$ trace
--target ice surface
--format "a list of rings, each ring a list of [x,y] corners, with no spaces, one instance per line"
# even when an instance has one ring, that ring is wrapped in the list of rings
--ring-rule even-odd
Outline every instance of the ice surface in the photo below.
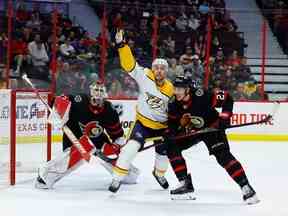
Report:
[[[241,192],[239,188],[216,162],[214,158],[209,156],[204,145],[200,144],[185,152],[185,156],[189,157],[188,168],[192,175],[197,197],[196,201],[171,201],[169,195],[169,191],[162,190],[153,178],[151,173],[153,165],[154,152],[150,150],[138,154],[134,164],[142,170],[138,185],[123,185],[117,195],[111,195],[107,190],[111,177],[98,163],[84,165],[76,171],[56,184],[54,190],[39,190],[34,188],[32,179],[37,176],[30,173],[26,173],[26,181],[19,182],[16,186],[3,188],[0,189],[0,216],[64,216],[131,216],[176,216],[180,215],[235,216],[288,216],[287,198],[288,190],[287,184],[288,180],[287,170],[288,160],[288,143],[257,142],[253,143],[243,142],[240,143],[231,143],[231,151],[240,161],[245,169],[251,184],[255,189],[261,201],[258,205],[248,206],[243,204]],[[172,188],[178,183],[170,168],[166,174]]]

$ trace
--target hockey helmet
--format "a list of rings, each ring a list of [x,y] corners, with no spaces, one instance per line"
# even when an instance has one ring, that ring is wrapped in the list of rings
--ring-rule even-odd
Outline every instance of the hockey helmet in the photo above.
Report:
[[[153,60],[152,64],[152,68],[157,65],[163,65],[165,67],[165,71],[168,71],[168,63],[165,59],[161,58],[157,58]]]
[[[107,93],[106,88],[103,82],[98,80],[99,81],[95,81],[89,86],[90,90],[90,101],[91,105],[96,106],[101,106],[106,98],[108,97]]]
[[[173,82],[174,87],[190,88],[191,86],[191,80],[188,78],[184,76],[177,76]]]

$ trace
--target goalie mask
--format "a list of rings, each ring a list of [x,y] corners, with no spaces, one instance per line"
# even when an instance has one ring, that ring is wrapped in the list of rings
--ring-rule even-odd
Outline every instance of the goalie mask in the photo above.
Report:
[[[90,90],[90,102],[92,106],[96,106],[99,107],[103,105],[104,101],[108,96],[107,95],[106,88],[103,82],[99,81],[95,81],[97,82],[94,82],[89,86]]]

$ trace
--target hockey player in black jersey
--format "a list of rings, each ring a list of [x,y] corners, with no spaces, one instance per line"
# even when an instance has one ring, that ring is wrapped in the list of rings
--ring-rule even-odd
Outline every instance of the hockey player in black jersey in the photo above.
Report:
[[[229,144],[225,133],[225,129],[230,123],[230,119],[233,109],[233,100],[229,94],[223,91],[209,92],[191,87],[191,81],[183,76],[178,76],[174,82],[174,96],[170,101],[168,107],[168,129],[169,137],[190,133],[201,129],[211,127],[221,129],[216,132],[196,135],[191,137],[187,136],[181,139],[171,139],[167,138],[168,146],[168,156],[174,172],[180,183],[179,187],[170,191],[171,199],[195,199],[193,192],[194,190],[190,174],[188,174],[185,160],[182,154],[182,151],[189,148],[194,144],[203,141],[208,149],[210,154],[214,155],[219,165],[223,167],[230,176],[240,187],[242,191],[244,201],[248,204],[253,204],[259,202],[255,192],[248,180],[242,166],[236,158],[230,153]],[[222,112],[219,113],[215,108],[222,108]]]
[[[126,143],[126,141],[123,136],[124,132],[120,123],[118,114],[110,102],[106,100],[107,96],[106,89],[103,83],[98,81],[90,85],[90,94],[84,94],[64,96],[58,96],[54,101],[53,110],[58,113],[51,117],[53,122],[60,128],[64,126],[64,124],[71,130],[84,147],[86,151],[91,152],[93,148],[100,149],[105,155],[111,159],[111,163],[100,161],[103,166],[112,174],[112,168],[120,152],[120,147]],[[46,189],[52,188],[53,185],[63,177],[83,163],[84,161],[79,152],[71,142],[67,134],[63,133],[63,154],[48,162],[39,169],[39,175],[36,181],[36,187]],[[123,183],[136,183],[136,179],[139,173],[138,169],[132,165],[128,171],[127,178],[123,179]],[[62,115],[62,119],[58,118]]]

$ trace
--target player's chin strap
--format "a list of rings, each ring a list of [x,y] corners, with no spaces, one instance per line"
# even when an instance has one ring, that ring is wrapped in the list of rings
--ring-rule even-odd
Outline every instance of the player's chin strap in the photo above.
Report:
[[[275,117],[275,115],[279,109],[280,105],[280,103],[279,101],[275,101],[272,110],[271,114],[267,115],[264,119],[258,121],[246,123],[241,124],[231,125],[227,127],[222,129],[214,128],[205,128],[201,130],[196,131],[186,134],[173,137],[168,137],[168,139],[175,140],[175,141],[191,137],[198,135],[203,134],[211,133],[227,129],[242,127],[247,126],[260,124],[269,122],[270,121]],[[157,137],[153,137],[145,139],[146,142],[152,141],[153,143],[142,148],[140,151],[143,151],[155,146],[162,145],[164,140],[164,138],[163,136],[159,136]]]

